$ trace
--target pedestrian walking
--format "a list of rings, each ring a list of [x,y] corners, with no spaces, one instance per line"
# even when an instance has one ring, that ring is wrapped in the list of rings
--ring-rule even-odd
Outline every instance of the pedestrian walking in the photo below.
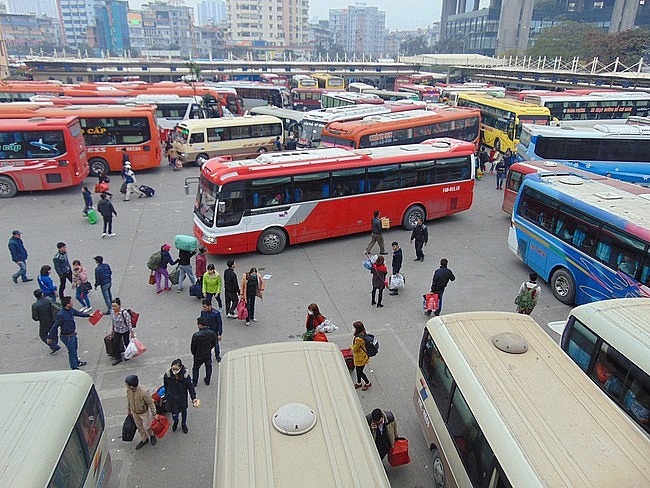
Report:
[[[14,283],[17,283],[18,278],[21,276],[22,282],[29,282],[34,280],[27,277],[27,273],[26,262],[28,255],[22,240],[22,233],[18,230],[12,230],[12,237],[9,239],[8,246],[11,256],[12,261],[18,265],[19,269],[12,277]]]
[[[416,225],[413,229],[411,234],[410,241],[413,245],[414,242],[416,257],[413,261],[424,261],[423,246],[426,246],[428,242],[428,231],[427,227],[423,222],[422,218],[418,218]]]
[[[82,306],[81,311],[84,312],[88,312],[92,309],[89,301],[88,294],[92,288],[92,284],[89,282],[86,270],[82,265],[79,260],[74,260],[72,265],[73,277],[72,285],[76,292],[76,298]]]
[[[306,322],[306,330],[309,331],[315,330],[319,326],[325,321],[325,317],[321,313],[317,304],[311,303],[308,307]]]
[[[107,310],[103,315],[110,315],[112,308],[112,300],[113,300],[111,291],[112,281],[112,271],[109,265],[103,262],[103,257],[99,255],[93,258],[97,265],[95,269],[95,281],[94,286],[96,290],[99,286],[107,308]]]
[[[216,272],[214,264],[209,264],[207,267],[207,272],[203,274],[202,283],[202,290],[204,297],[208,299],[212,302],[212,298],[215,297],[220,310],[223,306],[220,294],[222,286],[222,278],[220,274]]]
[[[382,232],[382,228],[379,210],[374,210],[373,217],[371,223],[371,240],[365,250],[365,254],[369,255],[375,243],[378,243],[380,248],[380,254],[385,256],[388,252],[385,252],[384,243]]]
[[[208,327],[208,321],[203,317],[197,317],[197,323],[198,331],[193,334],[190,348],[193,356],[192,379],[193,386],[197,386],[199,375],[199,370],[202,365],[205,365],[205,372],[204,383],[209,386],[212,374],[212,360],[211,353],[217,344],[217,334]]]
[[[490,174],[494,174],[494,170],[498,159],[500,159],[501,156],[499,151],[494,148],[492,148],[489,153],[490,170]]]
[[[82,194],[84,202],[84,207],[82,211],[83,215],[88,218],[88,210],[93,208],[93,205],[92,194],[88,188],[86,187],[88,186],[83,186],[82,189]]]
[[[215,359],[219,362],[221,361],[220,348],[220,343],[223,332],[223,324],[220,312],[212,307],[212,301],[206,298],[202,300],[202,310],[200,316],[205,321],[207,326],[210,330],[214,331],[217,337],[217,341],[214,348],[215,352]]]
[[[384,256],[379,256],[372,266],[370,271],[372,276],[372,288],[371,297],[372,295],[371,305],[377,305],[377,309],[383,307],[382,301],[383,295],[383,291],[386,286],[387,269],[384,263]],[[378,290],[377,301],[375,298]]]
[[[224,293],[225,303],[226,317],[232,318],[236,318],[235,309],[237,305],[240,293],[240,289],[238,279],[235,270],[236,264],[235,260],[229,259],[227,262],[227,267],[224,271],[223,280]]]
[[[276,136],[276,138],[273,144],[273,147],[275,151],[280,151],[283,149],[282,144],[282,143],[279,136]]]
[[[53,354],[57,352],[60,348],[58,344],[58,337],[55,339],[48,340],[48,334],[53,324],[59,309],[52,300],[44,296],[42,290],[38,289],[33,292],[33,293],[37,301],[32,304],[32,320],[39,322],[39,337],[50,349],[50,353]]]
[[[248,314],[245,325],[249,326],[251,320],[257,322],[255,315],[255,307],[256,297],[262,299],[265,284],[262,278],[258,273],[256,268],[252,267],[248,272],[244,274],[241,289],[241,294],[245,301]]]
[[[109,198],[112,198],[113,194],[109,192],[110,187],[109,186],[110,181],[110,177],[100,169],[96,171],[97,179],[98,177],[98,182],[95,187],[95,193],[106,193]]]
[[[442,308],[442,299],[444,291],[449,282],[455,280],[455,277],[453,273],[448,267],[448,261],[446,258],[442,258],[440,262],[440,266],[434,273],[430,292],[438,295],[438,308],[434,312],[434,316],[439,316]],[[430,316],[432,311],[427,309],[427,315]]]
[[[397,422],[392,412],[388,411],[383,411],[377,408],[367,415],[366,419],[370,428],[372,436],[378,451],[379,455],[382,460],[390,452],[398,438],[397,427]]]
[[[503,158],[498,160],[496,167],[496,190],[500,190],[503,189],[503,183],[505,179],[507,168],[506,164]]]
[[[481,146],[479,154],[479,166],[481,171],[484,172],[486,171],[486,165],[490,158],[489,154],[485,146]]]
[[[206,249],[202,246],[198,248],[198,252],[195,256],[195,275],[197,279],[201,279],[206,272],[207,268],[207,262]]]
[[[397,241],[393,241],[391,245],[393,252],[391,267],[393,276],[399,274],[401,270],[403,259],[403,255],[402,250],[399,245]],[[389,290],[389,295],[398,295],[399,290],[396,288]]]
[[[37,279],[37,282],[44,296],[54,302],[56,299],[56,292],[57,288],[54,284],[50,276],[51,270],[52,268],[48,265],[43,265],[41,268],[40,273]]]
[[[152,446],[156,444],[157,440],[150,427],[156,413],[156,407],[149,391],[139,385],[139,378],[135,375],[130,375],[125,378],[128,415],[132,416],[134,422],[142,440],[136,446],[136,450],[140,449],[145,445],[150,442]]]
[[[74,370],[87,364],[85,361],[81,361],[78,357],[78,344],[75,320],[74,317],[83,317],[87,318],[91,315],[87,313],[75,310],[72,306],[72,299],[69,295],[61,298],[62,308],[57,314],[53,324],[48,334],[48,338],[54,342],[59,335],[62,342],[66,345],[70,367]]]
[[[512,150],[509,147],[502,158],[506,166],[506,172],[507,172],[512,164],[514,164],[515,160],[515,155]]]
[[[62,301],[65,292],[66,282],[69,281],[72,283],[72,271],[67,252],[67,245],[63,242],[57,242],[57,253],[54,255],[53,260],[54,268],[60,279],[60,283],[58,290],[59,297]]]
[[[114,356],[112,365],[114,366],[123,361],[122,355],[129,343],[131,338],[135,338],[130,313],[126,310],[121,308],[121,299],[117,297],[112,300],[112,307],[110,316],[111,320],[111,331]]]
[[[165,243],[160,247],[160,255],[161,259],[159,265],[154,272],[156,288],[156,291],[159,295],[163,290],[171,290],[168,270],[167,269],[167,265],[173,265],[178,263],[178,260],[173,260],[170,253],[171,247],[169,244]],[[165,282],[164,289],[162,286],[162,280],[164,276]]]
[[[100,201],[99,201],[97,210],[102,217],[103,221],[103,232],[101,235],[102,238],[108,237],[112,237],[116,235],[113,231],[112,227],[112,223],[113,215],[117,216],[117,213],[111,201],[108,197],[107,193],[103,192],[100,196]]]
[[[122,148],[121,150],[122,154],[122,163],[123,167],[127,165],[128,163],[130,166],[130,162],[127,150],[126,148]]]
[[[139,188],[137,184],[137,180],[135,174],[132,169],[130,162],[129,163],[128,159],[123,168],[123,178],[126,185],[126,191],[124,201],[129,201],[131,196],[135,194],[140,198],[146,196]]]
[[[163,382],[165,389],[165,394],[167,409],[171,412],[173,421],[172,427],[172,431],[176,431],[178,426],[179,415],[180,413],[182,431],[186,434],[188,433],[187,420],[187,413],[188,403],[187,399],[188,393],[191,398],[194,406],[198,407],[199,403],[194,386],[190,377],[180,358],[173,360],[170,368],[163,377]]]
[[[357,381],[354,385],[355,389],[360,388],[365,391],[371,387],[372,385],[364,372],[364,368],[369,362],[369,357],[366,351],[365,339],[366,331],[364,325],[360,320],[353,323],[354,331],[352,348],[353,356],[353,361],[355,368],[357,379]]]
[[[517,297],[515,299],[515,303],[517,306],[517,313],[530,315],[531,314],[539,299],[541,292],[541,286],[536,281],[538,277],[538,273],[532,272],[529,275],[529,280],[522,283],[519,289]]]
[[[180,249],[179,252],[179,256],[176,262],[178,263],[179,267],[179,277],[177,287],[177,291],[179,294],[183,289],[183,285],[186,274],[190,281],[191,285],[195,284],[197,280],[194,274],[193,268],[191,264],[191,259],[196,253],[196,251],[188,251]]]
[[[297,143],[294,135],[293,132],[289,134],[289,137],[286,144],[286,149],[289,150],[296,150],[297,146]]]

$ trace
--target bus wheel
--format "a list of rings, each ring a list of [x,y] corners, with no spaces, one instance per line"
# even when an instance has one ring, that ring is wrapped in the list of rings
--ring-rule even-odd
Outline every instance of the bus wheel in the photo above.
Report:
[[[91,176],[97,176],[100,171],[106,175],[110,172],[110,168],[106,160],[102,158],[94,157],[89,160],[89,164],[90,172]]]
[[[196,166],[201,167],[207,162],[209,158],[207,154],[199,154],[196,159],[195,164]]]
[[[285,249],[287,240],[286,236],[282,230],[277,228],[270,228],[262,232],[258,239],[257,248],[260,253],[266,255],[279,254]]]
[[[15,196],[18,192],[17,187],[14,181],[10,177],[6,176],[0,176],[0,198],[10,198]]]
[[[568,271],[564,268],[560,268],[553,272],[550,282],[551,288],[556,299],[567,305],[572,305],[575,301],[575,284],[574,280]]]
[[[403,228],[410,231],[416,227],[418,219],[422,219],[424,222],[425,216],[425,212],[423,208],[419,205],[411,205],[406,211],[403,218],[402,223]]]
[[[435,447],[432,452],[433,456],[433,473],[434,483],[436,488],[445,488],[446,485],[445,480],[444,465],[440,457],[438,450]]]
[[[267,152],[267,148],[265,147],[260,147],[257,152],[260,154],[266,153]]]
[[[494,149],[500,152],[501,150],[501,144],[500,139],[496,138],[494,144]]]

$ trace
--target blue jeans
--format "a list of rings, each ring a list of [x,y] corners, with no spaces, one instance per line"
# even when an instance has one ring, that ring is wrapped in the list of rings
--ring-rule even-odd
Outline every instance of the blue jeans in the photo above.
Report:
[[[191,265],[179,265],[179,273],[178,290],[182,290],[186,274],[193,286],[197,280],[194,274],[193,269]]]
[[[182,420],[182,425],[186,425],[187,421],[187,409],[185,409],[180,412],[174,413],[172,413],[172,416],[173,422],[177,424],[179,419],[179,413],[181,414]]]
[[[110,313],[112,301],[111,286],[112,282],[108,282],[110,283],[100,285],[101,287],[101,291],[108,310]]]
[[[505,173],[501,172],[497,172],[496,175],[496,188],[499,189],[502,187],[504,179],[505,179]]]
[[[26,262],[24,261],[20,261],[15,263],[19,266],[19,270],[12,276],[13,280],[17,280],[20,276],[23,282],[28,279],[26,272]]]
[[[76,286],[76,298],[82,306],[83,307],[91,308],[90,307],[90,302],[88,296],[88,294],[82,290],[80,286]]]
[[[433,314],[437,316],[440,315],[442,307],[442,301],[444,290],[444,289],[441,290],[433,293],[437,293],[438,294],[439,302],[438,309]]]
[[[69,362],[71,369],[75,370],[79,368],[78,359],[78,343],[76,334],[70,336],[65,336],[61,335],[60,339],[65,345],[68,350]]]

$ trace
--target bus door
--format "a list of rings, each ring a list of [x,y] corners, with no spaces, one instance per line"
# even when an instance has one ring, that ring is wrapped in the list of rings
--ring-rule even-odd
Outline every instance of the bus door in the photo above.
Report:
[[[518,239],[517,246],[525,262],[542,277],[546,277],[546,271],[548,258],[548,254],[551,250],[546,242],[546,238],[536,236],[536,232],[532,226],[531,231],[523,232],[518,234]],[[553,233],[553,229],[556,211],[555,205],[543,195],[539,194],[535,199],[522,199],[524,203],[520,203],[519,214],[527,220],[534,222],[538,226],[549,233]]]

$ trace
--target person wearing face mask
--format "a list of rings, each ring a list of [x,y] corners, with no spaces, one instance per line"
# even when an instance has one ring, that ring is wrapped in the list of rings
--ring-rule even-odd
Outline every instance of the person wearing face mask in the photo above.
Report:
[[[317,304],[313,303],[308,306],[306,325],[306,330],[308,331],[316,329],[320,325],[325,321],[325,318],[320,312]]]
[[[187,420],[187,412],[188,404],[187,397],[189,392],[194,407],[198,407],[199,401],[196,396],[196,392],[190,376],[180,358],[173,361],[170,368],[165,374],[163,378],[167,408],[172,414],[173,423],[172,430],[176,431],[178,426],[179,414],[181,414],[181,425],[182,431],[186,434],[188,433]]]
[[[241,292],[246,304],[248,315],[246,319],[246,325],[249,326],[251,320],[257,323],[257,319],[254,317],[255,309],[255,305],[256,297],[262,298],[262,293],[265,287],[264,281],[258,273],[256,268],[252,267],[248,273],[245,273],[242,282],[242,290]]]
[[[125,380],[126,386],[127,406],[128,414],[132,416],[137,429],[141,436],[141,440],[136,447],[136,451],[140,449],[146,444],[150,442],[152,446],[156,444],[157,439],[150,429],[150,426],[156,413],[155,405],[150,393],[148,390],[139,385],[139,378],[135,375],[128,375]]]

